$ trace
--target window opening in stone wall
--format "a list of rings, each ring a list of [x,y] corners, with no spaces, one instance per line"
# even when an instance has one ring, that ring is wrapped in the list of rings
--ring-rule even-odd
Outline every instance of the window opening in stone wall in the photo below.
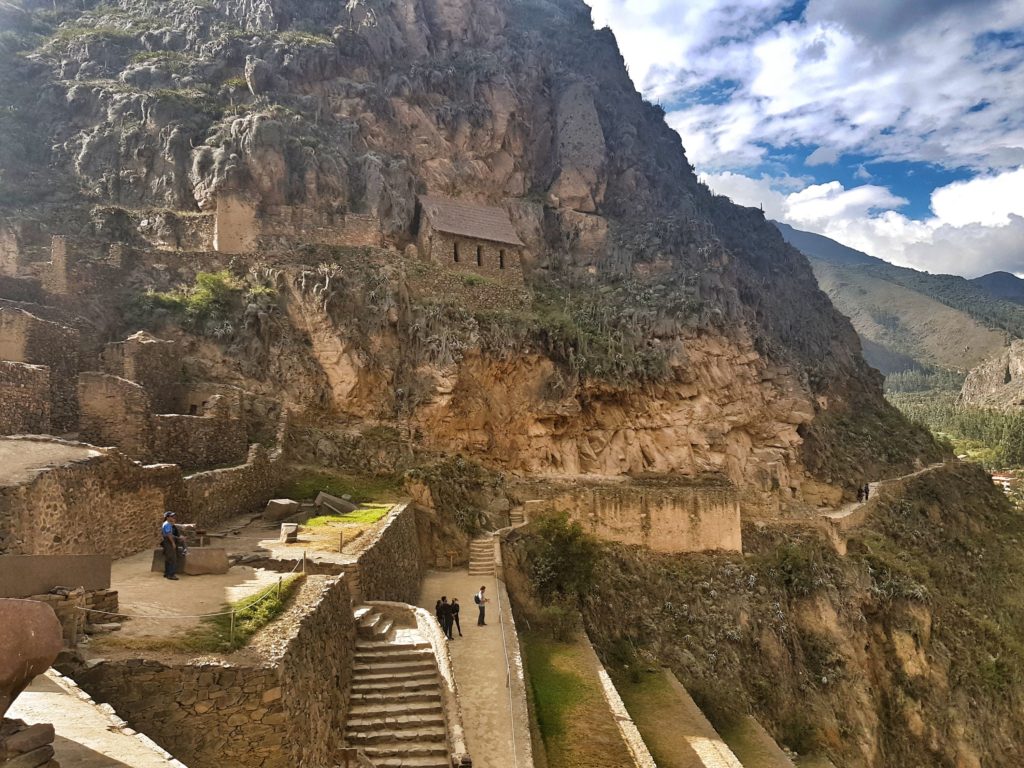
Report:
[[[505,249],[499,249],[499,269],[505,269]]]
[[[483,253],[482,246],[477,245],[476,250],[476,262],[477,266],[482,266],[483,257],[482,259]]]
[[[460,260],[459,245],[457,241],[453,245],[453,256],[454,262],[458,263]]]

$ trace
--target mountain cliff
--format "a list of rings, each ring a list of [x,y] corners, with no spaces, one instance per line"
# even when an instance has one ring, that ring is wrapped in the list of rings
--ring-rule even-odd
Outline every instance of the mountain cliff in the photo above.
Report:
[[[401,417],[430,449],[466,451],[511,470],[558,473],[724,472],[739,483],[799,497],[805,471],[825,479],[890,472],[935,448],[883,402],[880,377],[864,363],[854,330],[818,289],[807,263],[758,212],[713,195],[698,181],[662,111],[636,94],[610,31],[594,30],[583,2],[472,0],[208,3],[127,0],[113,5],[6,6],[5,65],[12,73],[2,84],[4,212],[11,238],[28,247],[53,233],[126,244],[143,256],[123,287],[103,286],[107,301],[93,302],[90,321],[103,335],[148,321],[119,309],[138,306],[142,295],[192,281],[200,261],[184,254],[211,250],[199,232],[207,215],[238,205],[261,221],[319,222],[349,215],[368,215],[380,228],[379,248],[313,247],[301,222],[289,238],[265,239],[248,262],[270,272],[277,303],[230,318],[217,343],[193,339],[199,371],[269,393],[284,392],[306,413],[375,423]],[[524,243],[525,288],[459,283],[446,287],[439,271],[414,259],[418,193],[503,206]],[[246,266],[221,254],[202,258],[245,275]],[[864,435],[846,442],[842,430],[855,413]],[[261,315],[268,327],[251,337]]]

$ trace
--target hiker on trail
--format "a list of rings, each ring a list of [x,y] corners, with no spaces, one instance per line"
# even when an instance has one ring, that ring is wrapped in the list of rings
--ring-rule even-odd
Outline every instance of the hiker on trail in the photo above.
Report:
[[[184,544],[184,540],[175,524],[177,515],[172,511],[165,511],[164,516],[164,521],[161,528],[161,546],[164,556],[164,578],[172,580],[178,580],[176,573],[178,562],[178,548]]]
[[[480,626],[486,626],[485,617],[485,605],[490,601],[486,598],[485,593],[486,587],[482,585],[479,591],[475,596],[474,599],[479,608],[479,613],[477,625]]]
[[[459,613],[460,613],[460,606],[457,598],[453,598],[451,604],[451,614],[454,625],[457,629],[460,637],[462,636]]]
[[[442,602],[446,599],[443,597],[438,599],[435,605],[435,615],[439,624],[443,629],[444,623],[442,612]]]
[[[868,501],[870,496],[870,485],[866,482],[863,487],[864,501]]]

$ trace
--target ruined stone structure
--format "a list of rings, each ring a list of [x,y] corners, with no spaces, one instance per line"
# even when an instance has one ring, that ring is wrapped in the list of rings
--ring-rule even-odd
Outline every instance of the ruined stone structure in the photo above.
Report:
[[[371,214],[337,213],[300,206],[277,205],[260,207],[246,197],[234,194],[221,194],[217,199],[213,240],[213,249],[221,253],[244,254],[270,246],[286,244],[290,241],[337,246],[382,246],[383,242],[379,219]]]
[[[508,213],[503,209],[432,196],[420,196],[419,201],[419,215],[418,246],[421,258],[458,270],[467,271],[511,282],[522,282],[521,253],[523,244],[511,223]]]
[[[50,393],[50,372],[48,367],[44,366],[0,360],[0,435],[27,433],[46,433],[50,431],[51,398]]]
[[[149,460],[152,455],[151,403],[146,390],[139,384],[117,376],[95,372],[84,372],[78,377],[78,395],[80,406],[79,438],[86,442],[103,446],[116,446],[134,459]]]
[[[590,533],[600,539],[645,547],[657,552],[672,553],[712,551],[742,552],[740,497],[735,487],[723,481],[694,484],[681,483],[669,478],[621,483],[583,483],[553,494],[550,498],[530,503],[530,517],[549,512],[566,512]]]
[[[139,331],[121,342],[113,342],[106,345],[101,355],[103,370],[107,373],[137,383],[147,391],[153,411],[157,413],[174,413],[178,407],[181,396],[182,361],[180,352],[175,342],[159,339],[144,331]]]
[[[106,554],[119,558],[151,548],[158,540],[158,526],[165,508],[177,510],[180,520],[209,528],[244,513],[260,511],[281,481],[282,459],[280,450],[269,451],[259,444],[250,447],[246,464],[184,476],[180,466],[172,464],[139,465],[117,450],[42,437],[0,439],[0,554]]]
[[[48,369],[51,430],[55,432],[72,431],[77,424],[78,413],[75,380],[78,370],[78,331],[58,323],[42,319],[24,310],[0,305],[0,360],[44,366]],[[26,378],[34,379],[38,387],[39,374],[29,374],[23,370],[21,378],[24,384]]]
[[[192,664],[151,660],[105,661],[72,672],[77,682],[96,699],[111,704],[130,724],[170,750],[186,764],[197,766],[222,765],[227,755],[238,768],[288,768],[299,765],[331,765],[340,745],[341,734],[348,710],[355,643],[355,625],[345,577],[307,576],[298,599],[310,607],[300,620],[271,624],[264,632],[278,634],[260,645],[265,651],[249,651],[256,658],[242,663]]]

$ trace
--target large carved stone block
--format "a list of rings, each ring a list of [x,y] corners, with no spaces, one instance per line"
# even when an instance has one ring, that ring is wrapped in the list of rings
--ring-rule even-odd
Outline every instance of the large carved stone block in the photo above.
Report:
[[[49,667],[63,647],[61,626],[52,608],[48,605],[37,601],[0,598],[0,648],[4,649],[0,657],[0,718],[6,712],[16,697],[23,691],[30,681]]]

